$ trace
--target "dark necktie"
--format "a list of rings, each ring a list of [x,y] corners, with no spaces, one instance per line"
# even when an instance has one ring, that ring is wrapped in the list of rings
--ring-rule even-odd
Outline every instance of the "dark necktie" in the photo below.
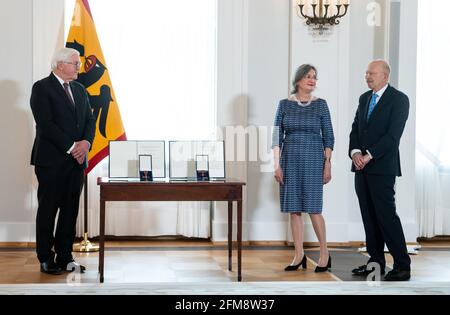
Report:
[[[71,104],[72,104],[73,108],[75,108],[75,104],[73,99],[70,93],[69,88],[69,84],[67,83],[63,83],[64,89],[66,94],[69,99]]]

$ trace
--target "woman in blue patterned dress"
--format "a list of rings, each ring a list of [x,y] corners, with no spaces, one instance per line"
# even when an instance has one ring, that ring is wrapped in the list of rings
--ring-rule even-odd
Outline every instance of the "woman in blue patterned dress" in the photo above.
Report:
[[[331,181],[331,157],[334,144],[334,135],[327,101],[313,96],[317,80],[317,71],[315,67],[310,65],[302,65],[297,70],[293,84],[293,94],[287,99],[280,101],[275,118],[275,130],[273,140],[273,147],[275,166],[275,179],[280,185],[280,203],[282,213],[290,213],[292,233],[295,247],[295,255],[291,264],[285,268],[286,272],[296,270],[301,266],[306,270],[306,258],[303,248],[303,240],[304,226],[302,213],[309,213],[315,232],[320,244],[320,258],[315,271],[320,272],[327,271],[331,266],[331,259],[327,247],[325,222],[322,215],[323,193],[323,185]]]

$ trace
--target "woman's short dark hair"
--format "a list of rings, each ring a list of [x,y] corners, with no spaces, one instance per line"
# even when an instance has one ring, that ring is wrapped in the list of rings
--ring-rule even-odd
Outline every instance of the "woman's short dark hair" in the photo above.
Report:
[[[316,68],[313,66],[309,64],[300,65],[295,74],[294,80],[292,81],[293,89],[291,93],[294,94],[298,92],[298,89],[297,82],[306,77],[308,73],[312,70],[314,70],[317,76],[318,73]]]

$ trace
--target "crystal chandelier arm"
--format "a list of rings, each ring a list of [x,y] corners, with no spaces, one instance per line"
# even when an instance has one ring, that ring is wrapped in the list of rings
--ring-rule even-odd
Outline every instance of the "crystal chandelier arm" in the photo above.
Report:
[[[329,4],[325,4],[324,6],[325,8],[325,12],[323,18],[328,18],[328,10],[330,5]]]
[[[304,5],[303,4],[299,4],[301,5],[298,5],[300,9],[301,10],[299,10],[301,15],[303,18],[307,18],[307,17],[303,12]]]
[[[342,6],[342,5],[339,4],[337,5],[336,6],[337,13],[330,18],[335,19],[339,17],[340,10]]]
[[[316,9],[317,5],[315,4],[310,5],[312,6],[313,10],[313,14],[314,18],[317,18],[316,11]]]
[[[346,15],[346,14],[348,10],[349,4],[344,4],[343,7],[344,5],[344,11],[342,15],[338,14],[340,13],[340,8],[342,5],[337,5],[338,9],[337,11],[338,11],[336,15],[335,14],[334,18],[340,18]]]

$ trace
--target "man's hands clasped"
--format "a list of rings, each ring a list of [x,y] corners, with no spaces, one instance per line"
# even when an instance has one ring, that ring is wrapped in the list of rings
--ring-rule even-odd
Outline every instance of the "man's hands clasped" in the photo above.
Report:
[[[85,158],[88,152],[89,152],[90,144],[89,142],[85,140],[80,140],[82,141],[75,142],[75,145],[71,152],[71,154],[77,161],[80,165],[84,163]]]
[[[363,153],[355,153],[352,157],[353,164],[355,165],[356,170],[361,171],[359,170],[363,170],[365,167],[370,161],[371,160],[369,155],[368,154],[364,155],[361,154]]]

